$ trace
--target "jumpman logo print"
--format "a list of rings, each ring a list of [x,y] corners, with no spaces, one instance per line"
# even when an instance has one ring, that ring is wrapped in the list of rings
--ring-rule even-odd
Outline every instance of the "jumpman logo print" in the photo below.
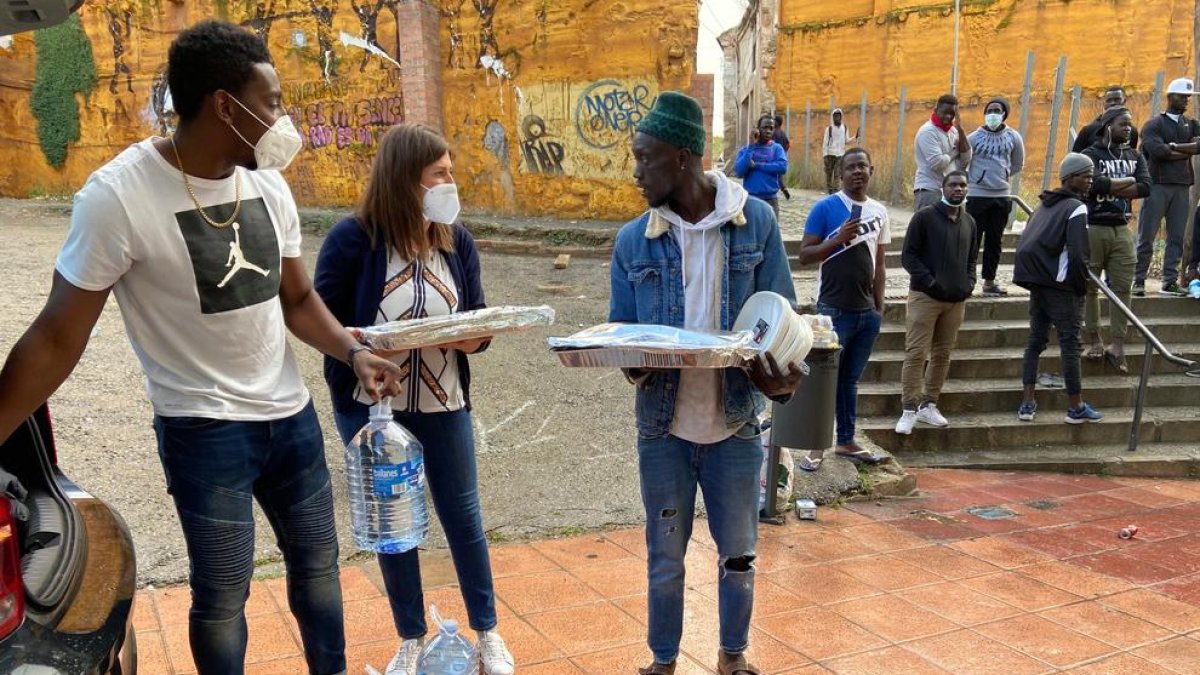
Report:
[[[229,281],[241,270],[246,269],[256,272],[265,277],[269,275],[269,271],[247,261],[242,250],[240,240],[240,225],[235,221],[232,225],[235,239],[229,243],[230,252],[225,267],[230,268],[224,279],[218,284],[216,288],[224,288]]]

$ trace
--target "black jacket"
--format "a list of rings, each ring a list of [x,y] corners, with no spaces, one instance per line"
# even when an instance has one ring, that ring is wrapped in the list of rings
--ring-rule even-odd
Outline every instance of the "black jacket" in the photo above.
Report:
[[[1064,188],[1042,193],[1040,206],[1030,218],[1018,242],[1012,282],[1025,288],[1041,287],[1068,291],[1080,296],[1086,294],[1087,282],[1086,272],[1089,253],[1089,241],[1087,231],[1087,207],[1079,198]]]
[[[902,264],[911,276],[910,289],[924,293],[935,300],[947,302],[961,302],[969,297],[976,282],[975,265],[978,248],[974,245],[976,225],[972,216],[963,209],[957,221],[950,219],[948,207],[940,203],[920,209],[911,219],[905,235],[902,252]]]
[[[1101,139],[1081,153],[1092,159],[1097,170],[1092,188],[1087,200],[1089,224],[1098,225],[1125,226],[1132,217],[1132,199],[1112,196],[1111,191],[1112,179],[1134,176],[1136,182],[1138,198],[1144,198],[1150,194],[1151,181],[1145,159],[1141,154],[1129,147],[1112,149]]]
[[[1178,123],[1173,121],[1165,112],[1150,119],[1142,128],[1142,152],[1149,161],[1149,171],[1154,184],[1192,185],[1194,180],[1191,158],[1175,159],[1168,159],[1171,151],[1168,143],[1191,143],[1194,138],[1200,135],[1200,123],[1182,114]]]
[[[1072,147],[1072,152],[1081,153],[1095,143],[1102,134],[1102,130],[1100,121],[1103,116],[1103,112],[1095,118],[1095,119],[1080,130]],[[1136,127],[1131,129],[1131,135],[1128,146],[1134,149],[1138,148],[1138,143],[1139,135]]]

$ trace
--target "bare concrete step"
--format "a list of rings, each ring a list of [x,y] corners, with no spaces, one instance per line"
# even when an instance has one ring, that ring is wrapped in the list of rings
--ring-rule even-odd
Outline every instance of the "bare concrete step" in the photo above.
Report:
[[[992,298],[975,296],[967,300],[964,321],[1029,321],[1029,297],[1020,289],[1015,287],[1009,290],[1014,294],[1008,297]],[[1190,298],[1160,296],[1154,293],[1141,298],[1133,298],[1133,312],[1146,321],[1157,317],[1195,317],[1200,329],[1200,302]],[[885,326],[891,324],[904,324],[907,311],[906,292],[898,293],[886,300],[884,312]],[[798,280],[797,289],[811,294],[813,284],[807,280]],[[1107,300],[1101,298],[1102,312],[1107,314]],[[799,297],[807,297],[802,293],[798,293]]]
[[[1042,400],[1036,420],[1025,423],[1017,419],[1015,409],[1007,412],[987,413],[956,416],[951,426],[941,429],[918,424],[911,435],[895,434],[893,417],[860,418],[858,426],[874,443],[903,459],[924,452],[939,451],[997,450],[1008,448],[1020,449],[1048,445],[1106,445],[1127,438],[1133,415],[1133,408],[1114,408],[1100,411],[1106,416],[1100,423],[1065,424],[1065,408]],[[1200,428],[1196,406],[1178,407],[1149,407],[1144,410],[1140,430],[1140,437],[1144,442],[1200,443]]]
[[[994,379],[948,380],[938,401],[938,408],[955,424],[959,424],[959,416],[993,412],[1013,413],[1023,400],[1023,388],[1018,378]],[[1085,400],[1100,410],[1131,407],[1136,403],[1138,375],[1114,375],[1087,378],[1083,381]],[[1200,380],[1178,374],[1160,374],[1152,377],[1146,395],[1146,406],[1200,406]],[[896,420],[902,412],[901,383],[897,381],[863,383],[859,385],[858,412],[860,416],[884,416]],[[1069,403],[1064,389],[1046,389],[1038,387],[1039,404],[1046,410],[1065,410]]]
[[[949,379],[961,380],[972,379],[999,379],[1020,380],[1022,367],[1022,354],[1020,350],[1010,349],[960,349],[955,352],[950,368]],[[904,355],[903,350],[875,350],[861,378],[862,382],[899,382]],[[1038,372],[1060,372],[1058,347],[1050,345],[1039,359]],[[1084,379],[1115,374],[1114,370],[1103,361],[1099,362],[1084,360],[1082,370]],[[1200,359],[1200,344],[1167,344],[1176,355],[1194,360]],[[1152,359],[1151,372],[1179,374],[1180,368],[1155,355]],[[1131,372],[1139,372],[1143,357],[1141,353],[1129,353],[1127,359]]]
[[[904,455],[904,463],[908,466],[972,469],[1047,471],[1067,473],[1091,473],[1122,476],[1176,478],[1194,478],[1200,475],[1200,451],[1195,443],[1174,443],[1140,442],[1136,452],[1129,452],[1126,444],[1090,445],[1086,446],[1058,445],[1016,449],[959,451],[951,450]]]
[[[1027,318],[1008,320],[978,320],[965,322],[959,330],[957,344],[959,348],[1007,348],[1022,351],[1027,343],[1029,332],[1029,323]],[[1144,321],[1158,339],[1165,343],[1186,341],[1200,337],[1200,332],[1197,328],[1197,321],[1200,317],[1200,307],[1195,316],[1179,316],[1147,317]],[[882,350],[897,350],[904,349],[906,334],[905,326],[899,322],[885,324],[874,348]],[[1141,343],[1143,338],[1140,332],[1130,329],[1127,342]],[[1107,307],[1102,309],[1102,325],[1107,328]]]

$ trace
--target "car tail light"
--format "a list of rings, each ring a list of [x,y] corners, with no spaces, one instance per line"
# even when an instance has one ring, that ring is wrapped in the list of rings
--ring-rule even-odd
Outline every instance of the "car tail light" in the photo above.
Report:
[[[15,630],[22,622],[24,615],[24,590],[21,578],[20,556],[16,521],[11,512],[9,500],[0,493],[0,638],[4,638]]]

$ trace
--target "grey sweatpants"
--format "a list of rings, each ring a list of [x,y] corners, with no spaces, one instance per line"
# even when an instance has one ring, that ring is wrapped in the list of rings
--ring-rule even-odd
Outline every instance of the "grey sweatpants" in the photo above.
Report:
[[[1135,284],[1143,284],[1146,278],[1153,253],[1154,242],[1157,236],[1161,220],[1166,217],[1166,245],[1163,262],[1162,280],[1164,285],[1178,280],[1183,251],[1183,242],[1191,207],[1189,199],[1189,186],[1177,184],[1153,184],[1149,195],[1142,205],[1138,221],[1137,262],[1135,272]]]

